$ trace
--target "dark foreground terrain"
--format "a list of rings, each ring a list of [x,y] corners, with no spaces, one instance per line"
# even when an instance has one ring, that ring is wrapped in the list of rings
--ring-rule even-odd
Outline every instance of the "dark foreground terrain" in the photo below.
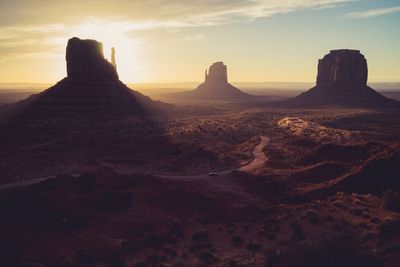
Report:
[[[0,231],[0,266],[233,266],[398,266],[400,259],[400,153],[400,115],[399,111],[355,109],[274,109],[259,105],[225,104],[195,109],[187,107],[178,115],[166,117],[127,116],[115,118],[37,118],[26,123],[4,124],[9,126],[2,134],[1,152]],[[260,136],[269,137],[269,142],[263,150],[268,161],[253,169],[234,170],[251,163],[253,150],[261,140]],[[32,185],[22,186],[28,179],[55,177]],[[207,176],[210,169],[219,172],[219,176]]]

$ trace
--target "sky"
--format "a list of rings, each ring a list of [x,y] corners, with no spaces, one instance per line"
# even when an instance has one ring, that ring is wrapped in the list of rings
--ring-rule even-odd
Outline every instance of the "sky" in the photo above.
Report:
[[[331,50],[344,48],[361,50],[369,64],[369,82],[400,81],[400,0],[186,0],[115,0],[111,1],[97,0],[71,0],[67,1],[49,0],[16,0],[8,1],[0,0],[0,82],[27,82],[54,83],[66,76],[65,47],[69,38],[74,37],[96,39],[104,43],[105,55],[109,59],[111,46],[116,48],[116,59],[121,80],[128,83],[159,83],[203,81],[205,69],[214,62],[223,61],[228,67],[228,79],[233,82],[315,82],[318,60]]]

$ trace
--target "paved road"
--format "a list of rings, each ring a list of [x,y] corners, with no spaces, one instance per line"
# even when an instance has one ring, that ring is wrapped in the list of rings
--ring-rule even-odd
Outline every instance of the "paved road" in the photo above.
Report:
[[[252,153],[253,157],[252,161],[247,164],[240,167],[236,169],[230,169],[217,172],[219,176],[227,175],[233,171],[237,170],[245,172],[250,172],[259,168],[263,166],[268,159],[263,152],[263,150],[270,141],[268,137],[264,136],[260,136],[260,143],[254,148]],[[47,176],[45,177],[41,177],[22,181],[0,185],[0,191],[18,187],[30,185],[38,183],[50,179],[55,179],[57,176]],[[190,175],[155,175],[162,178],[173,179],[203,179],[209,177],[208,173],[204,173],[206,174]],[[80,174],[73,174],[73,176],[77,176]]]

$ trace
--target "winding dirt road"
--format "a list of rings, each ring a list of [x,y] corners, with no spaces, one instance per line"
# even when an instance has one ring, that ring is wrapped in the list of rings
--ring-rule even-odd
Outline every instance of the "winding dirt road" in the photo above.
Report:
[[[13,188],[25,186],[39,183],[49,179],[54,179],[58,176],[53,175],[55,176],[49,176],[36,178],[32,179],[24,180],[17,182],[4,184],[0,185],[0,191],[3,190],[5,190]],[[77,177],[80,175],[78,174],[71,174],[72,176]]]
[[[253,155],[253,159],[250,163],[243,166],[238,169],[239,171],[248,172],[258,169],[264,165],[268,160],[268,159],[263,151],[270,141],[269,137],[264,136],[260,136],[261,141],[260,142],[253,150],[252,155]]]
[[[260,136],[260,143],[253,149],[252,154],[253,158],[251,162],[240,167],[235,169],[230,169],[217,172],[219,176],[227,175],[231,173],[232,171],[236,170],[244,172],[250,172],[260,168],[268,161],[268,159],[263,151],[270,141],[269,137],[264,136]],[[189,175],[155,175],[162,178],[173,179],[203,179],[211,177],[207,174]]]
[[[265,136],[260,136],[260,143],[253,149],[252,154],[253,158],[252,161],[236,169],[231,169],[225,170],[218,172],[219,176],[227,175],[233,171],[237,170],[245,172],[250,172],[260,168],[269,160],[264,153],[263,150],[268,144],[271,140]],[[0,185],[0,191],[29,185],[36,184],[49,179],[55,179],[57,176],[45,176],[47,177],[42,177],[11,183]],[[207,172],[206,174],[190,175],[155,175],[162,178],[173,179],[199,179],[210,178]],[[75,174],[72,176],[79,176],[79,174]]]

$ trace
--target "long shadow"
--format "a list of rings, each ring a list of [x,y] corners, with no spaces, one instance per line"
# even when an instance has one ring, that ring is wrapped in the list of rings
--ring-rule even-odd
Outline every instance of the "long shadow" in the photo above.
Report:
[[[100,168],[112,168],[123,172],[134,171],[144,171],[149,168],[149,162],[162,162],[160,157],[177,152],[170,143],[164,126],[176,108],[172,105],[152,100],[136,91],[132,90],[118,80],[112,81],[88,81],[65,78],[54,86],[40,93],[19,102],[5,106],[0,111],[1,118],[0,139],[0,156],[1,160],[0,169],[3,175],[0,183],[13,182],[25,179],[34,178],[62,173],[79,173],[96,170]]]

